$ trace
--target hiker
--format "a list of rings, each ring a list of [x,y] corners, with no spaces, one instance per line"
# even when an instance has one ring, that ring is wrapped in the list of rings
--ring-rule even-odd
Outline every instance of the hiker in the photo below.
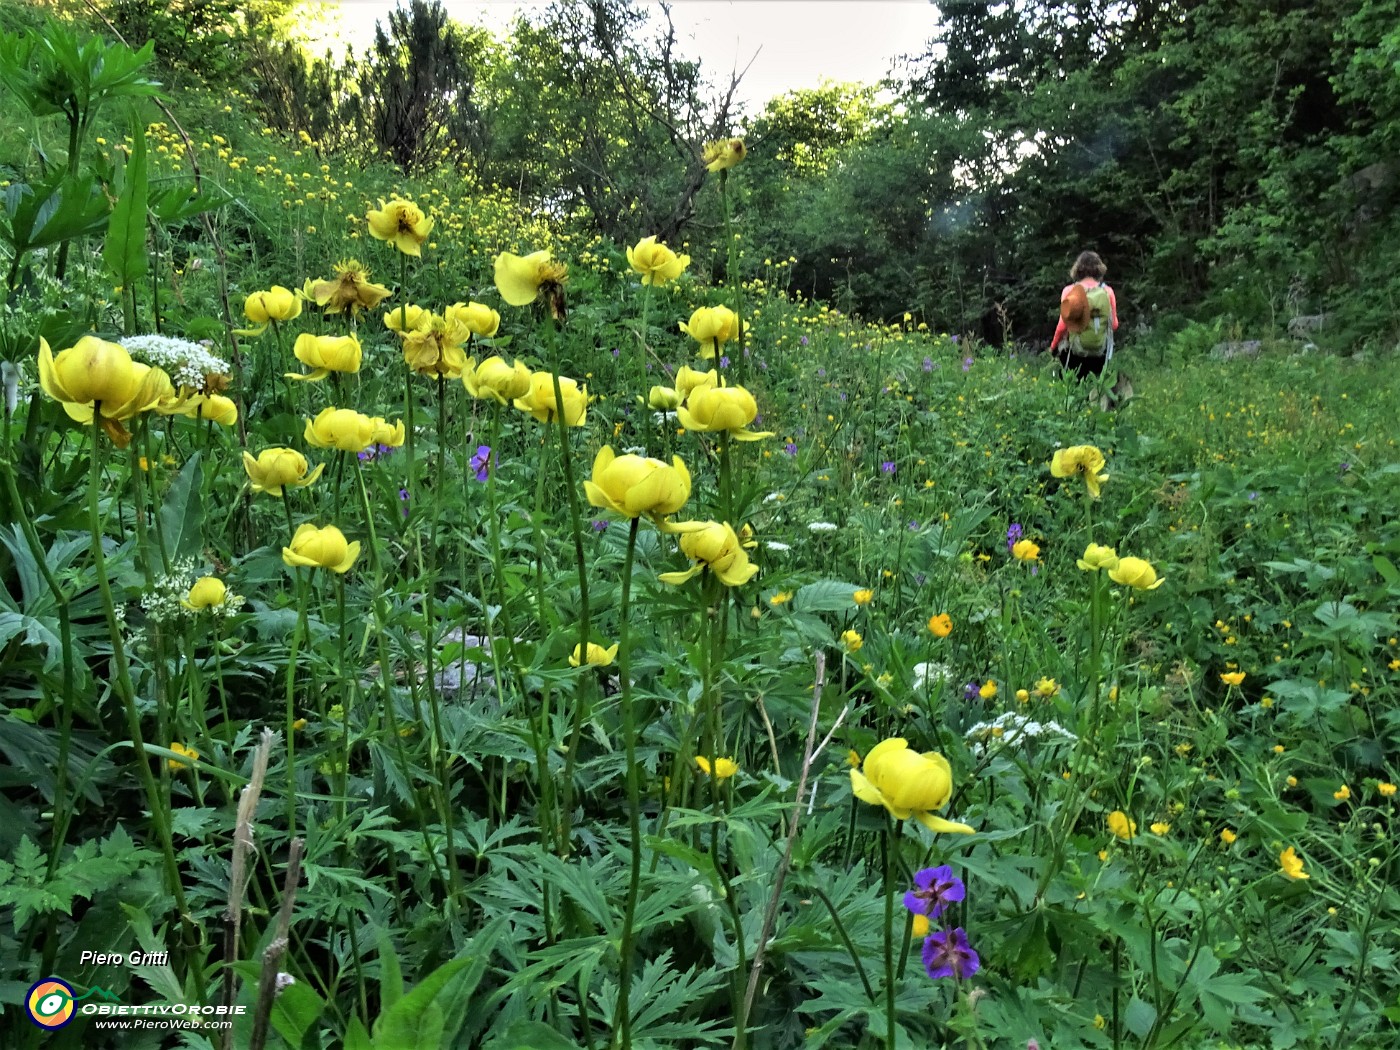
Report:
[[[1078,256],[1070,272],[1072,283],[1062,290],[1060,318],[1049,349],[1066,368],[1073,370],[1080,380],[1089,375],[1100,376],[1113,353],[1113,332],[1119,324],[1114,291],[1103,281],[1107,268],[1098,253],[1086,250]]]

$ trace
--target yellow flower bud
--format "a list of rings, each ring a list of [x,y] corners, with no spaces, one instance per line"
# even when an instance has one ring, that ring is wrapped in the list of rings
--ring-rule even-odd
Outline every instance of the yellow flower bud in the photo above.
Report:
[[[282,549],[283,561],[290,566],[329,568],[338,573],[347,572],[357,558],[361,547],[359,540],[349,544],[340,529],[332,525],[321,529],[307,522],[299,527],[292,539],[289,546]]]

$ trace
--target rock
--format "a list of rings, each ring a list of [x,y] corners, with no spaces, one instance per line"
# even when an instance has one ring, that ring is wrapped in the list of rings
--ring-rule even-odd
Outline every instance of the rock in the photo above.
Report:
[[[1256,357],[1261,351],[1261,340],[1246,340],[1244,341],[1229,341],[1216,344],[1210,351],[1210,358],[1217,360],[1230,360],[1242,357]]]
[[[1306,340],[1310,334],[1321,330],[1327,323],[1329,315],[1324,313],[1315,315],[1300,315],[1289,320],[1287,327],[1288,335],[1293,338]]]

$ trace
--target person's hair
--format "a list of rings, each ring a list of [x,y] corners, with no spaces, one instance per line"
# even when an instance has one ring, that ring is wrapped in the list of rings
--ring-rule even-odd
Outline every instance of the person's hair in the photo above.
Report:
[[[1106,274],[1107,268],[1100,256],[1092,251],[1085,251],[1080,254],[1074,263],[1070,273],[1071,280],[1077,282],[1087,277],[1091,277],[1101,281]]]

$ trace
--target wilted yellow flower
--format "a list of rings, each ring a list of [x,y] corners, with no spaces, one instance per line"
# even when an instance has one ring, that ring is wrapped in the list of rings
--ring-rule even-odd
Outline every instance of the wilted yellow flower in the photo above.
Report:
[[[675,388],[683,402],[687,398],[697,389],[715,386],[718,378],[717,374],[712,371],[701,372],[682,365],[678,370],[675,377]]]
[[[540,250],[523,257],[507,252],[499,254],[494,263],[495,283],[504,300],[510,305],[519,307],[529,305],[544,292],[548,296],[567,280],[567,267],[553,259],[549,250]]]
[[[741,386],[707,386],[692,390],[686,403],[677,409],[679,421],[686,429],[702,432],[728,431],[732,439],[740,441],[753,441],[773,436],[772,432],[755,432],[744,429],[757,418],[757,405],[752,395]]]
[[[1011,552],[1014,558],[1020,561],[1038,561],[1040,550],[1039,546],[1030,540],[1022,539],[1014,543]]]
[[[387,310],[382,317],[387,329],[399,334],[423,329],[431,325],[433,315],[431,310],[412,304]]]
[[[1281,853],[1279,859],[1281,870],[1288,878],[1295,880],[1304,880],[1311,877],[1304,871],[1304,861],[1297,855],[1295,847],[1290,846]]]
[[[343,451],[359,453],[375,442],[376,423],[370,418],[354,410],[329,407],[320,412],[314,420],[307,420],[304,431],[304,439],[309,445],[322,448],[335,448]]]
[[[525,395],[530,390],[531,372],[523,363],[518,361],[508,365],[501,356],[497,355],[486,359],[473,367],[470,362],[462,374],[462,381],[468,392],[473,398],[494,400],[499,404],[506,404]]]
[[[1120,558],[1117,565],[1109,570],[1110,579],[1119,584],[1141,590],[1154,590],[1161,586],[1165,580],[1159,578],[1151,564],[1144,559],[1133,557]]]
[[[1223,683],[1230,686],[1239,686],[1244,680],[1246,676],[1246,672],[1237,671],[1232,672],[1225,672],[1220,674],[1220,678]]]
[[[649,236],[640,241],[635,247],[626,249],[627,261],[634,271],[642,276],[642,284],[662,286],[677,278],[690,263],[690,255],[678,255],[668,247],[657,243],[655,236]]]
[[[1137,834],[1137,827],[1136,822],[1132,820],[1121,810],[1115,810],[1108,815],[1106,820],[1109,831],[1117,838],[1127,841],[1132,839]]]
[[[1083,476],[1090,495],[1096,498],[1100,495],[1100,485],[1108,480],[1109,475],[1099,473],[1105,465],[1106,461],[1101,451],[1094,446],[1082,445],[1058,450],[1054,453],[1050,467],[1053,476],[1062,478],[1078,475]]]
[[[387,205],[381,198],[379,210],[371,210],[366,214],[367,225],[372,236],[379,240],[391,242],[402,253],[416,257],[420,256],[420,250],[434,224],[434,220],[426,215],[413,203],[399,199],[392,200]]]
[[[930,617],[927,623],[928,630],[937,638],[946,638],[951,634],[953,627],[953,622],[950,615],[946,613],[938,613]]]
[[[322,475],[325,464],[318,464],[309,474],[307,460],[299,451],[283,447],[274,447],[261,451],[256,459],[247,451],[243,451],[243,463],[255,493],[265,493],[281,499],[285,486],[305,487],[311,485]]]
[[[858,589],[853,594],[853,601],[858,606],[868,605],[872,602],[874,595],[874,591],[870,589]]]
[[[327,377],[331,372],[356,373],[360,370],[362,358],[361,344],[354,335],[338,336],[325,336],[302,332],[296,339],[293,350],[294,357],[313,370],[306,374],[286,373],[286,378],[295,380],[320,381]]]
[[[781,591],[775,593],[768,598],[769,604],[775,607],[785,604],[793,598],[793,591]]]
[[[1037,694],[1043,698],[1051,698],[1058,694],[1060,690],[1060,686],[1054,678],[1043,677],[1037,681],[1035,689]]]
[[[699,343],[699,356],[706,360],[714,360],[718,348],[737,337],[739,330],[739,320],[733,311],[724,306],[711,307],[700,307],[694,311],[688,322],[680,323],[679,328]]]
[[[738,536],[729,523],[712,522],[691,522],[671,527],[684,532],[680,540],[681,552],[695,564],[688,570],[660,574],[659,581],[673,585],[681,585],[708,567],[727,587],[739,586],[749,581],[758,571],[758,567],[750,562]]]
[[[266,326],[273,321],[281,322],[292,320],[300,315],[302,308],[301,301],[294,292],[280,285],[267,290],[254,292],[245,299],[244,308],[245,317],[253,324]]]
[[[1333,793],[1334,800],[1345,801],[1350,798],[1351,793],[1348,785],[1342,784],[1338,790]]]
[[[1096,571],[1100,569],[1113,569],[1117,567],[1119,561],[1114,548],[1091,543],[1087,546],[1082,558],[1077,561],[1078,568],[1087,571]]]
[[[224,603],[227,593],[225,584],[215,576],[204,576],[194,583],[181,603],[188,610],[200,610],[218,607]]]
[[[530,414],[541,423],[553,421],[557,410],[552,373],[536,372],[531,375],[529,387],[525,394],[514,400],[514,407]],[[558,380],[563,403],[562,416],[567,426],[580,426],[585,424],[589,399],[586,386],[580,387],[574,379],[560,376]]]
[[[730,169],[742,161],[746,155],[744,139],[735,137],[705,144],[702,154],[702,161],[710,172],[719,172]]]
[[[998,693],[998,685],[995,680],[989,679],[981,685],[978,691],[979,696],[986,701],[995,698]]]
[[[330,281],[308,281],[302,293],[325,308],[328,313],[340,313],[348,309],[355,315],[362,309],[373,309],[392,294],[388,287],[370,282],[370,272],[356,260],[348,259],[335,264],[334,271],[337,276]]]
[[[332,525],[321,528],[308,523],[300,526],[292,538],[290,545],[282,549],[283,562],[292,567],[324,567],[341,574],[348,571],[360,553],[361,544],[358,540],[349,544],[340,529]]]
[[[1153,834],[1160,836],[1166,835],[1170,831],[1171,825],[1165,822],[1155,822],[1149,826]]]
[[[1219,833],[1220,841],[1227,846],[1233,844],[1238,838],[1237,833],[1229,828],[1225,828]]]
[[[581,646],[576,645],[573,649],[568,661],[570,666],[577,667],[584,663],[593,666],[603,667],[611,665],[615,660],[619,647],[617,643],[607,648],[590,641],[587,646],[587,653],[586,660],[581,658]]]
[[[617,457],[610,446],[604,446],[596,455],[592,470],[592,478],[582,483],[591,506],[611,510],[625,517],[634,518],[644,514],[663,517],[678,512],[689,498],[691,491],[691,477],[680,456],[674,456],[670,465],[660,460],[629,454]]]
[[[848,653],[853,653],[859,651],[863,646],[863,638],[859,633],[853,629],[848,629],[842,633],[840,640],[843,647]]]
[[[197,761],[200,756],[198,751],[177,741],[171,743],[170,750],[185,757],[191,761]],[[188,768],[187,763],[173,759],[167,759],[167,767],[172,771]]]
[[[466,304],[458,303],[451,305],[443,313],[447,319],[463,326],[474,336],[482,338],[490,338],[496,335],[500,322],[500,316],[498,312],[486,305],[474,301]]]
[[[710,760],[701,756],[696,756],[695,761],[698,768],[707,775],[711,775],[722,780],[734,776],[738,771],[739,767],[731,758],[723,757],[716,758],[712,764]]]
[[[915,818],[931,831],[971,834],[974,830],[968,825],[947,820],[934,814],[946,807],[952,795],[951,767],[945,757],[935,752],[921,754],[910,750],[904,738],[889,738],[874,746],[865,757],[862,769],[850,769],[852,792],[861,800],[871,805],[882,805],[897,819]]]
[[[670,387],[655,385],[650,388],[647,401],[648,407],[657,411],[673,411],[679,407],[682,397],[678,391]]]

